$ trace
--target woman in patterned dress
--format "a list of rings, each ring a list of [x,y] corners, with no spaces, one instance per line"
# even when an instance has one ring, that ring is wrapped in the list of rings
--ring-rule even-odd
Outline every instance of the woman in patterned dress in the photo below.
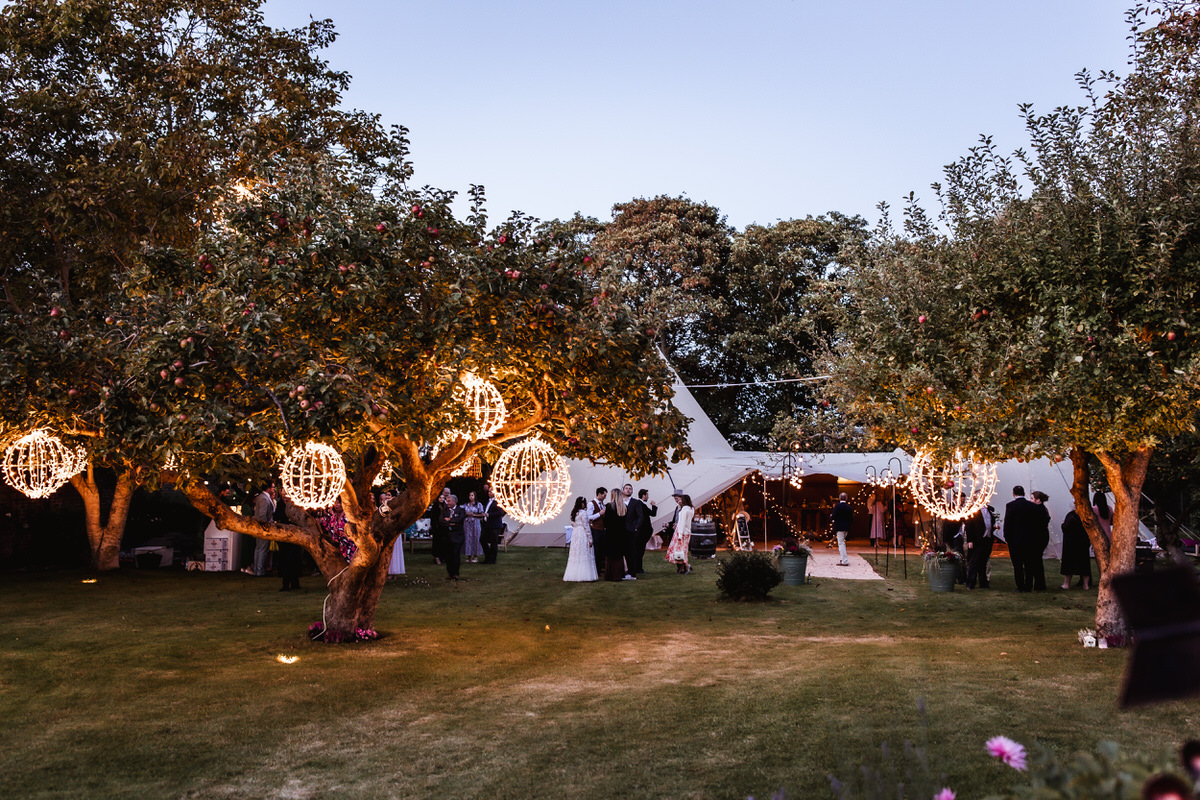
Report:
[[[677,565],[677,574],[690,574],[691,566],[688,559],[691,528],[694,512],[690,495],[675,495],[675,499],[679,506],[679,512],[672,538],[666,552],[665,560]]]

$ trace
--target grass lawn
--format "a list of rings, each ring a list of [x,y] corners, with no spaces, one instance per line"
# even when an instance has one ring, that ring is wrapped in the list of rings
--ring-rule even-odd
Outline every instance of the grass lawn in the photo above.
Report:
[[[888,581],[819,580],[803,587],[777,587],[769,604],[730,604],[717,598],[714,562],[700,562],[688,577],[648,553],[646,578],[626,583],[563,584],[566,551],[515,548],[494,566],[463,564],[464,581],[452,586],[425,552],[409,557],[409,575],[386,587],[377,618],[379,642],[336,646],[309,643],[304,630],[321,614],[321,578],[304,577],[302,592],[278,593],[279,581],[241,575],[129,570],[84,585],[86,575],[65,572],[0,576],[0,798],[764,798],[783,786],[790,798],[830,797],[828,773],[847,778],[887,740],[896,750],[907,738],[928,748],[936,772],[965,799],[1008,788],[1016,774],[985,755],[983,741],[998,733],[1067,753],[1106,738],[1155,756],[1200,733],[1196,700],[1124,712],[1115,707],[1125,652],[1081,648],[1075,631],[1091,624],[1095,590],[1015,595],[1008,565],[998,560],[990,591],[931,593],[913,556],[906,581],[894,560]],[[278,653],[299,656],[291,666],[276,661]],[[1053,584],[1058,564],[1046,562]],[[916,709],[924,699],[927,726]]]

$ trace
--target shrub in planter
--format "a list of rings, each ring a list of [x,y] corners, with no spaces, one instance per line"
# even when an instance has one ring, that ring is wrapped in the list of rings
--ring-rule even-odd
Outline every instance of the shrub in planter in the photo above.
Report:
[[[740,601],[764,601],[772,589],[781,583],[782,579],[772,554],[752,551],[740,551],[734,553],[727,559],[719,559],[717,567],[717,588],[728,598]]]

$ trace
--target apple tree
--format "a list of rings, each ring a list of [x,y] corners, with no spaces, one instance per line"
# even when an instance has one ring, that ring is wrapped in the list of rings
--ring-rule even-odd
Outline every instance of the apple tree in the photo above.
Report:
[[[117,3],[89,0],[16,0],[0,7],[0,239],[0,281],[4,289],[0,325],[0,432],[16,435],[42,425],[87,444],[88,467],[71,481],[85,501],[88,538],[95,567],[115,568],[129,503],[138,485],[155,479],[162,459],[131,439],[139,423],[135,406],[115,406],[114,392],[129,399],[129,387],[139,379],[128,357],[140,331],[123,286],[126,273],[156,262],[163,252],[192,252],[215,218],[220,194],[264,156],[308,162],[332,151],[371,169],[406,168],[402,160],[389,157],[404,138],[386,134],[373,117],[337,108],[349,77],[330,68],[317,54],[334,39],[333,26],[326,20],[290,32],[265,25],[256,0],[133,0]],[[116,472],[116,491],[110,507],[104,509],[95,474],[102,467]]]
[[[971,450],[985,458],[1069,456],[1075,465],[1074,504],[1089,533],[1102,572],[1096,618],[1098,633],[1120,640],[1127,632],[1111,589],[1113,576],[1133,570],[1140,494],[1151,457],[1161,442],[1194,432],[1194,409],[1200,400],[1200,338],[1197,334],[1200,263],[1195,222],[1200,216],[1197,109],[1200,98],[1200,19],[1191,3],[1142,4],[1131,12],[1133,70],[1127,77],[1079,75],[1085,103],[1039,115],[1023,106],[1030,148],[1005,157],[988,139],[946,169],[945,182],[934,186],[943,209],[936,219],[910,201],[900,233],[885,221],[857,254],[849,287],[853,300],[842,345],[832,360],[831,394],[842,409],[878,434],[914,449],[931,445],[944,452]],[[1111,543],[1104,540],[1090,510],[1088,453],[1097,459],[1116,498]]]
[[[177,461],[179,487],[223,528],[305,547],[330,583],[327,629],[335,639],[371,626],[397,536],[424,512],[455,468],[477,452],[493,453],[515,439],[539,433],[565,455],[620,463],[639,475],[686,457],[686,419],[669,404],[671,378],[631,313],[589,275],[591,256],[570,236],[542,232],[532,220],[519,215],[488,231],[480,193],[467,220],[454,218],[450,192],[408,190],[396,182],[369,188],[346,162],[334,158],[315,164],[266,160],[219,204],[219,219],[194,248],[152,250],[124,275],[129,318],[115,317],[113,328],[123,330],[129,381],[110,395],[127,419],[126,436],[144,450]],[[237,513],[218,496],[214,480],[263,481],[288,450],[311,439],[332,445],[342,454],[349,474],[342,491],[348,534],[358,548],[348,563],[307,513],[293,507],[290,524],[263,524]],[[507,402],[508,421],[487,439],[475,439],[473,418],[454,396],[468,373],[492,381]],[[395,467],[402,482],[386,516],[375,509],[370,488],[385,459]]]

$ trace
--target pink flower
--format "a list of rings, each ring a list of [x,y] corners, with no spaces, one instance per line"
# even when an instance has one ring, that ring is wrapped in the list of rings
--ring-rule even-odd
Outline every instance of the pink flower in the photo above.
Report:
[[[934,794],[933,800],[956,800],[956,794],[949,788],[945,787],[935,795]]]
[[[1024,771],[1026,767],[1026,751],[1022,745],[1004,736],[996,736],[986,742],[987,751],[992,756],[998,758],[1007,765],[1019,771]]]

